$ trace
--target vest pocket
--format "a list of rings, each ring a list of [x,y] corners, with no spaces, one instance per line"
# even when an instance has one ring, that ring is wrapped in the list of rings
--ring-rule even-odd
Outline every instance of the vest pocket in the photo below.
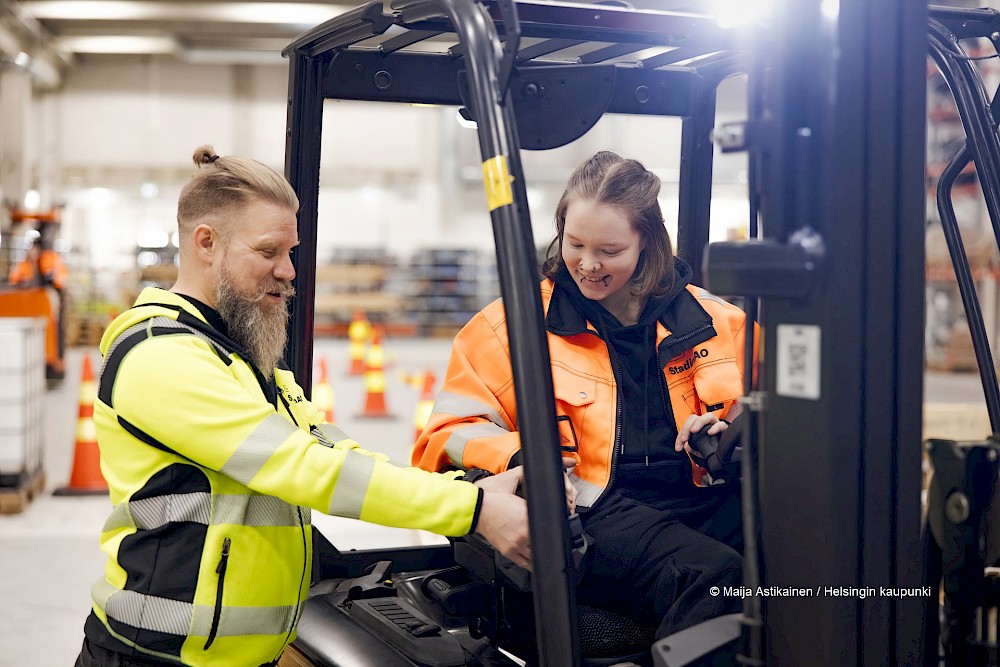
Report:
[[[221,616],[224,584],[231,544],[231,539],[227,537],[224,540],[219,563],[216,569],[218,574],[217,593],[211,628],[204,649],[206,650],[211,646],[215,639],[217,634]]]
[[[595,380],[577,375],[558,366],[552,368],[553,386],[556,401],[557,423],[561,448],[564,453],[577,452],[579,444],[578,437],[582,437],[586,411],[596,400],[597,384]]]

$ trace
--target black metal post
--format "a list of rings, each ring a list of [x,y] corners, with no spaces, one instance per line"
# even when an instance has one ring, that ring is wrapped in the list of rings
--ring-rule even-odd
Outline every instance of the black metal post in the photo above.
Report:
[[[555,413],[551,372],[528,209],[519,157],[519,146],[509,93],[500,99],[499,42],[493,22],[482,6],[469,0],[441,0],[467,51],[470,88],[478,130],[489,207],[495,235],[499,277],[504,300],[516,394],[518,429],[524,444],[525,476],[533,551],[546,556],[534,561],[532,581],[539,658],[541,665],[570,667],[579,663],[575,607],[575,590],[571,583],[572,562]],[[528,396],[547,397],[543,400],[528,401]]]
[[[809,595],[764,597],[765,662],[776,665],[913,665],[919,651],[920,601],[881,595],[835,595],[837,590],[919,586],[920,408],[922,403],[924,158],[926,8],[906,0],[842,0],[838,3],[789,0],[774,20],[780,24],[773,70],[766,81],[764,128],[763,230],[778,241],[807,226],[819,231],[827,248],[816,293],[801,301],[764,297],[765,320],[759,467],[763,587],[810,589]]]
[[[285,166],[285,175],[296,191],[299,199],[298,230],[300,244],[294,253],[293,262],[296,273],[295,286],[297,292],[288,327],[289,337],[285,358],[307,396],[311,395],[312,377],[316,252],[323,102],[321,82],[324,70],[324,59],[311,57],[292,51],[289,55],[289,76]]]
[[[700,87],[709,91],[705,94],[694,96],[698,100],[695,113],[684,118],[682,124],[681,154],[679,184],[678,229],[677,248],[678,256],[690,264],[693,271],[692,283],[704,286],[701,259],[703,250],[709,239],[714,146],[711,140],[711,133],[715,123],[716,111],[716,94],[714,88],[709,89],[703,79]]]
[[[941,174],[937,189],[937,206],[945,239],[947,244],[964,308],[977,360],[992,432],[996,434],[1000,421],[1000,390],[982,312],[967,255],[964,248],[951,196],[951,189],[963,169],[971,161],[967,144],[963,146]]]

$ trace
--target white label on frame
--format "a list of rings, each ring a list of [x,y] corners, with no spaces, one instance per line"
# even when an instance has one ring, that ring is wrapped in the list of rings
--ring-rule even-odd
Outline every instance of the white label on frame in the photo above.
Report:
[[[783,396],[816,400],[820,398],[821,330],[819,326],[809,325],[782,324],[777,326],[777,394]]]

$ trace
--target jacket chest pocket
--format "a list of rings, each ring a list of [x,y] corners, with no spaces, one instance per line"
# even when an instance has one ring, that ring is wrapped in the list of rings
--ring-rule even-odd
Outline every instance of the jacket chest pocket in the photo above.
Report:
[[[587,413],[596,400],[597,394],[597,382],[592,379],[580,376],[560,367],[553,367],[552,373],[554,394],[556,401],[557,426],[560,438],[560,445],[563,452],[578,452],[580,441],[589,425]]]
[[[664,370],[664,376],[671,405],[678,428],[690,414],[700,414],[701,404],[694,382],[694,373],[690,366],[683,368],[686,359],[683,355],[668,363]],[[672,368],[675,372],[671,373]]]

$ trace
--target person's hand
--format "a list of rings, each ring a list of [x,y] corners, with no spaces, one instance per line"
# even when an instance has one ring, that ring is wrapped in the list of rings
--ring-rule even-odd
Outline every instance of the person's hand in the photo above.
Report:
[[[519,494],[522,488],[523,478],[523,466],[518,466],[504,472],[477,480],[475,484],[485,491],[504,493]],[[574,458],[562,457],[562,463],[565,470],[563,477],[569,514],[575,512],[577,494],[577,490],[570,481],[567,472],[577,464]]]
[[[710,435],[718,435],[725,431],[728,427],[727,423],[720,420],[715,414],[710,413],[703,415],[692,415],[688,417],[680,429],[675,442],[675,451],[679,452],[684,451],[691,452],[689,441],[691,434],[699,432],[704,428],[708,429],[707,433]]]
[[[516,494],[523,480],[523,466],[518,466],[509,470],[476,480],[475,485],[486,491],[499,493]]]
[[[506,473],[478,480],[477,484],[484,490],[483,499],[475,532],[482,536],[500,553],[515,564],[531,571],[531,551],[526,500],[510,493],[487,491],[485,482],[501,477]]]
[[[570,514],[575,513],[576,507],[577,491],[576,487],[572,484],[569,478],[569,473],[573,467],[577,464],[576,460],[570,457],[563,457],[562,462],[564,469],[563,477],[565,486],[567,503],[567,508]]]

